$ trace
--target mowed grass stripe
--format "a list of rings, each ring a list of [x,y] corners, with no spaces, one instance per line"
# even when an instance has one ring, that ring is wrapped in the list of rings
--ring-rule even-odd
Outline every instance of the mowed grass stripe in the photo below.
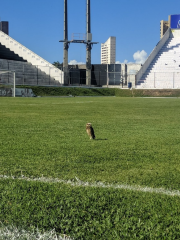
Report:
[[[168,189],[180,190],[180,163],[180,130],[179,126],[180,112],[180,99],[157,99],[123,98],[113,97],[85,98],[80,98],[58,98],[19,98],[15,99],[1,98],[0,107],[0,175],[19,176],[22,174],[28,177],[33,176],[43,176],[68,180],[77,177],[83,181],[94,182],[96,181],[112,183],[116,182],[131,185],[137,185],[158,188],[162,187]],[[85,126],[87,122],[91,122],[95,131],[96,141],[90,141],[85,130]],[[83,105],[78,103],[83,101]]]
[[[37,178],[29,178],[24,176],[20,177],[12,176],[4,176],[0,175],[0,179],[11,179],[29,181],[33,181],[49,183],[62,183],[67,184],[73,186],[89,187],[102,188],[122,189],[127,190],[143,192],[152,193],[162,194],[170,196],[180,196],[180,191],[178,190],[170,190],[162,188],[153,188],[145,186],[146,187],[139,186],[133,185],[135,186],[123,184],[107,184],[109,183],[104,184],[103,182],[89,183],[91,182],[84,182],[77,178],[74,180],[65,180],[54,178],[56,179],[50,178],[41,177]]]
[[[144,192],[131,191],[126,189],[120,189],[73,186],[62,183],[57,184],[44,182],[15,180],[11,179],[1,179],[0,184],[0,218],[2,223],[7,226],[11,225],[31,232],[33,227],[37,227],[41,233],[55,229],[57,234],[65,234],[71,238],[92,240],[101,239],[180,239],[179,225],[180,217],[180,211],[179,206],[180,202],[180,198],[176,196],[172,197],[166,195]]]

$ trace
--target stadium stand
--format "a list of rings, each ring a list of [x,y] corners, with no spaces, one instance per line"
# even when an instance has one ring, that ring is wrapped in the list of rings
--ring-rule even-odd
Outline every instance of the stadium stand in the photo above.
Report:
[[[173,30],[169,28],[169,29],[160,41],[148,58],[145,63],[145,69],[143,73],[143,66],[137,75],[137,79],[136,88],[151,89],[169,89],[176,88],[176,89],[180,88],[180,30]],[[157,46],[160,45],[160,47]],[[153,58],[151,57],[154,56]]]
[[[63,85],[63,72],[59,69],[36,54],[12,38],[4,32],[0,31],[0,70],[11,70],[16,72],[16,84],[39,85]],[[9,83],[9,74],[0,75],[0,83],[7,84]]]

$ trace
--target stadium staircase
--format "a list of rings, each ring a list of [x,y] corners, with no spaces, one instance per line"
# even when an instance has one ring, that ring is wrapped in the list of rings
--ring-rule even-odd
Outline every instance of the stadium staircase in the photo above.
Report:
[[[154,50],[150,56],[149,55],[150,60],[148,59],[146,60],[145,65],[147,66],[145,71],[143,73],[140,69],[141,75],[139,81],[137,78],[136,88],[143,89],[169,89],[176,88],[176,89],[180,88],[180,30],[174,30],[168,29],[169,33],[167,33],[163,43],[163,39],[159,43],[163,46],[158,49],[158,45]],[[154,55],[154,58],[152,58],[152,55]]]
[[[33,52],[27,48],[16,41],[8,35],[1,31],[0,32],[0,70],[14,70],[16,73],[16,84],[23,84],[38,85],[47,85],[51,84],[54,85],[58,85],[63,84],[64,79],[62,71]],[[9,81],[9,74],[2,74],[0,83]]]
[[[16,75],[16,85],[33,85],[48,86],[46,85],[58,86],[63,85],[58,81],[53,78],[55,77],[52,77],[39,69],[38,66],[34,66],[30,63],[23,61],[8,60],[4,59],[0,59],[0,84],[5,85],[12,85],[13,83],[13,74],[10,72],[5,73],[1,74],[1,70],[11,71],[15,71]]]

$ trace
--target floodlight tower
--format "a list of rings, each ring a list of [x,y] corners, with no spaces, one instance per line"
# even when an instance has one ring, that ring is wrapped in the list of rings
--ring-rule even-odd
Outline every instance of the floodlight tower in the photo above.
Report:
[[[68,85],[69,83],[69,79],[68,60],[68,52],[69,44],[72,43],[81,43],[86,44],[86,85],[89,86],[91,85],[91,52],[92,46],[93,44],[97,44],[99,42],[92,42],[91,26],[90,21],[90,0],[87,0],[87,14],[86,21],[87,27],[86,36],[86,40],[74,40],[68,41],[68,29],[67,10],[67,0],[64,0],[64,40],[60,40],[59,42],[63,42],[64,44],[64,53],[63,62],[64,80],[64,85]]]
[[[87,5],[86,22],[86,26],[87,24],[86,29],[86,85],[90,86],[91,84],[91,53],[92,45],[91,40],[92,42],[91,26],[90,8],[90,0],[87,0]]]
[[[68,27],[67,10],[67,0],[64,0],[64,48],[63,63],[64,79],[64,85],[68,85],[69,84],[69,80],[68,63],[68,50],[69,46],[68,39]]]

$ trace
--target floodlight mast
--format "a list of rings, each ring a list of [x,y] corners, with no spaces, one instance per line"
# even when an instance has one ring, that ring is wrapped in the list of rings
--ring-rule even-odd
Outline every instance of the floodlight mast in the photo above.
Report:
[[[68,38],[68,29],[67,10],[67,0],[64,0],[64,40],[60,40],[59,42],[64,42],[64,53],[63,62],[64,80],[64,85],[68,85],[69,83],[69,79],[68,60],[68,52],[69,44],[72,43],[81,43],[86,44],[86,85],[90,86],[91,84],[91,52],[92,46],[93,44],[97,44],[99,42],[92,42],[91,26],[90,21],[91,23],[90,16],[90,0],[87,0],[87,11],[86,16],[87,14],[86,21],[87,28],[86,35],[86,40],[75,40],[69,41]]]
[[[86,85],[89,86],[91,85],[91,71],[92,67],[91,62],[91,51],[93,44],[97,44],[99,42],[92,42],[91,24],[91,13],[90,13],[91,11],[90,0],[87,0],[87,5],[86,22],[86,29],[87,27],[86,32]]]
[[[87,40],[86,45],[86,85],[90,86],[91,84],[91,53],[92,45],[91,43],[92,39],[91,28],[90,11],[90,0],[87,0],[87,8],[86,19],[87,29],[86,29],[87,31],[86,42]]]
[[[68,50],[69,46],[68,39],[68,27],[67,10],[67,0],[64,0],[64,50],[63,63],[64,79],[64,85],[68,85],[69,84],[69,80],[68,63]]]

